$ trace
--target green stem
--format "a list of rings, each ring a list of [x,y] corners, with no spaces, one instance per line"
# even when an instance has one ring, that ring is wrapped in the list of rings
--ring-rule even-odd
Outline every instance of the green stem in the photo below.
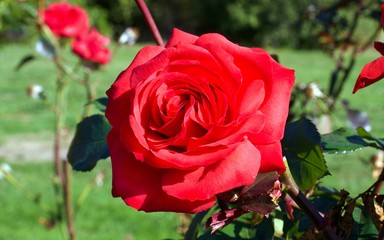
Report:
[[[64,83],[63,74],[62,70],[60,66],[60,60],[57,58],[55,58],[55,62],[57,69],[58,74],[56,84],[56,95],[54,113],[54,145],[53,149],[54,165],[54,189],[56,197],[57,213],[57,218],[60,222],[62,220],[62,216],[63,202],[61,197],[62,195],[62,184],[64,179],[63,174],[62,164],[61,157],[61,133],[62,129],[63,107],[63,101]]]
[[[92,105],[89,103],[95,99],[95,95],[93,86],[91,85],[89,75],[90,75],[87,69],[86,68],[84,75],[84,84],[86,92],[86,102],[82,118],[83,119],[88,116]]]
[[[290,171],[288,167],[286,171],[280,178],[285,187],[284,191],[289,195],[305,214],[309,217],[315,226],[319,231],[323,231],[324,235],[327,239],[334,240],[339,239],[333,230],[325,223],[325,219],[320,215],[318,211],[299,189],[292,176]]]
[[[61,220],[62,211],[64,211],[66,218],[66,222],[67,232],[69,236],[69,239],[74,240],[75,236],[74,223],[72,209],[72,200],[71,189],[70,185],[71,179],[71,172],[69,168],[69,163],[61,158],[61,150],[62,144],[61,140],[62,136],[62,131],[64,127],[65,111],[67,109],[66,104],[66,87],[67,83],[64,74],[62,63],[59,57],[55,57],[55,62],[57,69],[58,76],[56,84],[56,93],[54,129],[55,134],[54,141],[54,158],[55,176],[54,176],[56,184],[55,185],[55,192],[57,196],[57,200],[58,212]]]
[[[73,213],[71,184],[72,180],[71,167],[68,161],[64,161],[64,173],[65,179],[64,183],[65,185],[63,188],[65,206],[67,225],[67,229],[69,237],[70,240],[76,240],[75,235],[74,218]]]

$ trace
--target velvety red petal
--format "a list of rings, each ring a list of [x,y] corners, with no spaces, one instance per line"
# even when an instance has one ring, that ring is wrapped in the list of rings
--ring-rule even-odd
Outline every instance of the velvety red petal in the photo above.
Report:
[[[231,52],[237,52],[240,48],[239,46],[229,41],[221,35],[211,33],[202,35],[196,42],[197,45],[202,47],[208,50],[213,57],[215,57],[216,61],[220,64],[221,68],[219,72],[224,80],[222,84],[228,86],[229,91],[233,93],[234,96],[237,96],[239,88],[243,80],[243,76],[240,68],[233,62],[235,61],[234,56]]]
[[[148,156],[146,160],[149,164],[160,167],[170,166],[177,169],[188,169],[195,168],[201,166],[207,166],[215,162],[220,160],[225,157],[233,151],[234,145],[230,146],[221,145],[212,147],[210,146],[207,147],[203,146],[184,152],[179,153],[171,149],[161,149],[156,151],[152,151],[153,157]]]
[[[365,65],[360,74],[355,84],[353,91],[353,93],[355,93],[360,89],[368,86],[384,78],[384,57],[381,57]]]
[[[263,102],[265,95],[264,82],[260,80],[244,80],[240,88],[238,99],[238,105],[237,109],[239,110],[239,115],[248,115],[256,112],[259,108]]]
[[[263,128],[265,124],[265,115],[259,111],[255,111],[253,115],[245,116],[237,121],[227,125],[217,126],[210,129],[206,135],[198,139],[191,139],[189,145],[190,147],[209,146],[229,146],[237,142],[241,141],[246,136],[259,133]]]
[[[154,46],[144,47],[144,48],[140,50],[128,68],[124,71],[120,73],[116,80],[108,91],[106,92],[109,100],[108,101],[106,112],[106,116],[112,126],[117,126],[121,124],[127,117],[130,109],[126,106],[130,105],[131,96],[128,91],[131,90],[131,80],[132,70],[136,67],[146,62],[160,53],[165,48]]]
[[[132,153],[128,152],[119,141],[119,132],[114,129],[112,129],[108,136],[108,145],[111,156],[112,166],[112,187],[113,185],[112,193],[114,197],[120,197],[124,200],[126,204],[136,209],[148,212],[161,211],[183,212],[192,213],[205,210],[213,206],[216,199],[214,197],[200,201],[183,200],[167,195],[162,189],[161,183],[165,170],[154,168],[140,162],[136,161]]]
[[[289,101],[295,78],[294,74],[294,70],[288,69],[279,64],[268,55],[271,66],[271,72],[265,74],[270,74],[274,78],[268,78],[264,81],[266,92],[264,101],[259,110],[266,115],[265,125],[262,131],[258,134],[252,136],[252,142],[262,144],[275,142],[281,140],[284,134],[285,125],[289,107]],[[265,52],[262,50],[253,50],[256,51],[260,51]]]
[[[198,44],[208,48],[212,45],[219,46],[233,56],[233,61],[238,67],[242,74],[242,82],[249,83],[254,80],[264,80],[265,98],[259,110],[267,116],[265,128],[258,135],[252,136],[253,141],[260,143],[271,143],[281,139],[282,138],[286,119],[288,112],[288,108],[290,96],[294,83],[294,70],[288,69],[278,63],[264,50],[255,48],[251,49],[239,46],[229,41],[223,36],[216,34],[205,34],[200,37],[196,44]]]
[[[274,171],[278,171],[280,175],[284,173],[286,168],[283,161],[282,150],[281,144],[280,141],[274,143],[266,145],[256,145],[256,147],[259,151],[261,155],[261,159],[262,159],[260,168],[259,172],[262,173]]]
[[[174,28],[172,32],[171,37],[167,43],[165,47],[167,48],[178,44],[180,43],[187,44],[193,44],[198,38],[197,36],[187,33],[176,28]]]
[[[249,140],[245,140],[232,152],[225,158],[217,162],[206,167],[201,167],[195,170],[186,171],[174,170],[169,170],[164,176],[162,184],[163,186],[163,190],[170,195],[181,199],[198,200],[203,200],[212,198],[217,194],[238,187],[248,185],[254,182],[260,166],[260,153]]]
[[[120,127],[119,131],[121,136],[120,140],[127,150],[132,151],[137,160],[144,162],[154,167],[161,168],[190,169],[199,166],[206,166],[215,162],[225,157],[233,151],[234,145],[228,146],[211,146],[207,147],[201,146],[197,149],[193,149],[189,151],[180,153],[168,148],[160,149],[151,149],[148,145],[140,127],[132,116]]]

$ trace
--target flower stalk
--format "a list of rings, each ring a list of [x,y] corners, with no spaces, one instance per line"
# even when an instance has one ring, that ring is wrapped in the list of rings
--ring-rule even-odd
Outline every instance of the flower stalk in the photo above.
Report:
[[[154,38],[156,42],[159,46],[164,46],[164,43],[159,31],[149,10],[144,0],[136,0],[136,2],[144,17],[146,21],[149,26]]]
[[[83,113],[82,118],[83,119],[88,116],[92,105],[89,103],[95,99],[95,96],[94,89],[90,81],[90,74],[88,69],[85,69],[84,77],[84,81],[83,81],[86,93],[86,105],[85,105]]]
[[[66,102],[66,85],[67,85],[60,57],[56,56],[54,60],[57,70],[58,77],[56,83],[56,99],[54,113],[54,176],[55,192],[57,199],[57,208],[59,220],[62,220],[62,212],[64,208],[67,231],[70,240],[75,240],[75,233],[73,216],[72,205],[72,195],[70,186],[71,180],[71,173],[69,163],[61,158],[62,138],[62,132],[64,125]]]
[[[293,200],[300,208],[311,220],[315,226],[318,231],[322,231],[327,239],[331,240],[335,240],[339,239],[333,230],[326,223],[325,219],[321,216],[316,208],[312,204],[299,189],[292,176],[287,165],[287,170],[280,178],[281,181],[285,186],[284,190]]]

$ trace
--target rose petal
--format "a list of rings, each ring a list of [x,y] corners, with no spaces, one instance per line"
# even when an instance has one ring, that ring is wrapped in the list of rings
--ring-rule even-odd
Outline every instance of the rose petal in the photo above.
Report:
[[[245,116],[227,125],[216,126],[212,128],[202,137],[198,139],[191,139],[189,142],[189,148],[197,148],[200,146],[221,146],[219,145],[228,146],[241,141],[246,136],[253,135],[259,133],[263,128],[265,124],[265,115],[259,111],[255,111],[253,115],[249,116]]]
[[[201,201],[191,201],[178,199],[168,195],[162,190],[161,186],[164,170],[154,168],[136,161],[133,155],[125,150],[124,146],[119,143],[119,132],[114,129],[113,128],[108,136],[109,148],[112,159],[112,173],[113,171],[112,182],[113,187],[112,191],[113,197],[120,197],[124,200],[126,204],[136,209],[148,212],[159,211],[186,212],[190,212],[191,213],[205,210],[213,206],[215,202],[215,197]]]
[[[256,145],[256,147],[259,151],[261,155],[261,159],[262,159],[259,172],[262,173],[277,171],[278,171],[280,175],[284,173],[286,168],[284,164],[282,153],[282,149],[280,141],[274,143],[265,145]]]
[[[259,134],[252,136],[252,142],[262,144],[275,142],[281,140],[284,134],[284,127],[286,123],[286,118],[288,114],[289,106],[289,101],[295,77],[294,74],[294,70],[288,69],[277,63],[268,55],[268,57],[271,63],[271,73],[273,73],[274,79],[270,78],[264,79],[266,95],[263,103],[259,110],[266,115],[265,125],[263,129]],[[264,50],[253,50],[256,51],[266,52]]]
[[[234,188],[251,184],[255,179],[260,166],[260,152],[247,140],[245,140],[232,152],[225,158],[214,164],[212,164],[206,167],[201,167],[195,170],[186,171],[174,170],[169,170],[164,176],[162,184],[164,191],[171,195],[181,199],[198,200],[203,200],[212,198],[217,194]]]
[[[263,103],[265,95],[264,82],[260,80],[244,80],[240,88],[238,96],[238,106],[237,108],[239,112],[239,115],[249,115],[257,111],[262,103]]]
[[[180,43],[186,44],[187,43],[193,44],[198,38],[197,36],[187,33],[178,29],[174,28],[172,32],[171,37],[167,43],[165,47],[168,48],[172,46],[176,45]]]
[[[363,68],[355,84],[353,91],[353,93],[355,93],[360,89],[368,86],[384,78],[384,56],[380,57],[373,61],[366,64]]]
[[[160,168],[190,169],[199,166],[206,166],[215,162],[225,157],[233,151],[236,146],[232,144],[233,145],[204,146],[184,152],[177,152],[176,149],[169,148],[159,149],[151,149],[147,143],[144,135],[140,127],[131,115],[130,119],[120,127],[120,140],[127,150],[133,152],[137,160],[144,162],[152,166]]]
[[[118,126],[128,117],[129,111],[128,104],[131,100],[131,96],[128,91],[131,89],[130,80],[132,74],[132,70],[139,65],[144,63],[155,56],[165,48],[154,46],[156,47],[148,46],[150,47],[145,47],[139,51],[137,55],[130,65],[125,71],[121,72],[117,79],[113,84],[110,89],[106,92],[108,97],[108,102],[106,112],[106,116],[112,126]]]
[[[240,69],[238,67],[234,62],[234,56],[227,50],[231,47],[233,51],[237,51],[240,47],[238,45],[234,44],[229,41],[224,37],[218,34],[204,34],[196,41],[196,45],[200,46],[208,50],[212,56],[214,56],[216,60],[222,68],[220,72],[223,78],[223,84],[227,85],[230,92],[236,97],[237,96],[239,87],[243,80],[243,76]]]
[[[250,49],[245,47],[241,47],[229,41],[221,35],[215,34],[205,34],[200,37],[196,43],[210,49],[211,46],[219,46],[230,54],[234,58],[233,60],[240,70],[243,78],[248,78],[241,81],[245,82],[255,80],[255,79],[264,81],[265,91],[265,98],[262,105],[259,110],[267,116],[266,124],[262,132],[257,135],[253,136],[254,142],[263,143],[271,143],[281,139],[282,138],[286,119],[288,112],[289,99],[294,82],[294,71],[284,67],[275,61],[265,50],[256,48]],[[229,65],[226,60],[225,65]],[[215,47],[215,53],[217,50]]]

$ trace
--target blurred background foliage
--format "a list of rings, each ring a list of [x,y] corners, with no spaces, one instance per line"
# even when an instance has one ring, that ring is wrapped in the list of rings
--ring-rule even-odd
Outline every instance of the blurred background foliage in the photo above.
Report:
[[[206,0],[202,1],[186,0],[146,0],[164,38],[168,38],[173,28],[176,27],[194,34],[200,34],[208,32],[219,32],[231,40],[237,43],[256,46],[281,47],[286,47],[306,49],[320,48],[326,43],[337,40],[336,31],[339,35],[349,34],[342,30],[347,28],[352,24],[354,17],[357,12],[361,15],[359,19],[359,30],[353,33],[363,38],[366,30],[377,25],[380,14],[379,0],[315,0],[311,1],[305,0],[276,0],[272,2],[268,0]],[[127,26],[136,27],[140,33],[140,41],[152,41],[151,35],[141,14],[136,5],[134,0],[71,0],[70,2],[86,8],[90,16],[92,22],[100,31],[117,39]],[[28,17],[34,14],[32,9],[37,6],[37,0],[1,0],[0,5],[0,29],[2,41],[17,40],[23,40],[25,35],[31,34],[28,30]],[[53,2],[46,0],[46,4]]]

